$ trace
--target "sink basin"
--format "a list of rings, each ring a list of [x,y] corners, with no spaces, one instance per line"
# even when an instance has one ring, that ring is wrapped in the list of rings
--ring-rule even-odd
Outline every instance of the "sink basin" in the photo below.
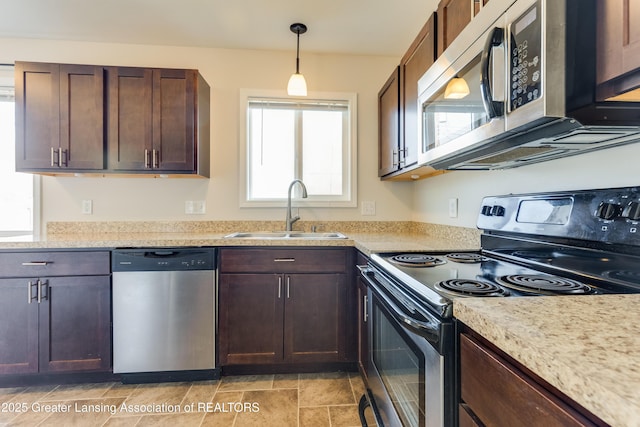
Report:
[[[319,239],[317,240],[326,239],[344,239],[348,238],[344,234],[336,232],[299,232],[293,231],[291,232],[237,232],[224,236],[224,238],[239,239]]]

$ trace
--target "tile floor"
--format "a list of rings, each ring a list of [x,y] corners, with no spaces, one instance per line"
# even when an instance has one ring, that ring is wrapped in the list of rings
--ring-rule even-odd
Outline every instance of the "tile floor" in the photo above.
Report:
[[[333,373],[245,376],[231,376],[215,381],[129,385],[117,383],[0,388],[0,426],[105,426],[172,426],[265,427],[308,426],[353,427],[360,426],[357,404],[365,389],[358,373],[333,372]]]

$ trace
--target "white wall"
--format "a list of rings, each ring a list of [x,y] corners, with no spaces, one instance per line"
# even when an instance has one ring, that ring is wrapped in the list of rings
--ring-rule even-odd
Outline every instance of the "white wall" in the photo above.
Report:
[[[483,196],[516,193],[622,187],[640,185],[640,143],[608,149],[508,170],[496,171],[454,171],[415,183],[413,220],[418,221],[469,227],[475,227],[477,217]],[[459,216],[451,219],[448,214],[448,202],[449,198],[458,198]]]
[[[0,63],[11,63],[16,60],[49,62],[150,67],[197,68],[211,86],[212,113],[211,156],[211,178],[207,180],[134,178],[43,177],[43,223],[50,221],[158,220],[187,219],[191,220],[284,219],[284,208],[238,208],[238,143],[239,88],[283,90],[295,64],[295,52],[235,50],[74,42],[0,38]],[[412,183],[381,183],[377,178],[377,92],[397,63],[399,58],[385,57],[308,54],[302,50],[301,55],[301,70],[306,76],[310,91],[353,92],[358,93],[358,199],[376,201],[377,216],[360,216],[360,208],[309,208],[300,210],[301,217],[306,220],[409,220],[412,215]],[[206,200],[207,211],[206,215],[184,215],[184,200]],[[94,215],[81,215],[82,199],[93,199]]]

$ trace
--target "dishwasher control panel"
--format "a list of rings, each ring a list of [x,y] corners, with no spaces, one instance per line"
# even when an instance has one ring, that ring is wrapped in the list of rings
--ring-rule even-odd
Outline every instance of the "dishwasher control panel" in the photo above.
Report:
[[[120,249],[112,251],[112,271],[116,272],[121,271],[178,271],[201,270],[215,270],[215,249],[211,248],[181,248],[177,249],[163,248],[149,248],[147,249]]]

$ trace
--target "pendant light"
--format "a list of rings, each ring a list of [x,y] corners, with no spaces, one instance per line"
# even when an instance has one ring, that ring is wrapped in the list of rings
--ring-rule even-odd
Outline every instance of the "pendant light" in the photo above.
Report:
[[[290,26],[290,30],[297,35],[296,64],[296,70],[294,74],[292,74],[289,80],[287,90],[289,96],[307,96],[307,87],[305,79],[303,75],[299,73],[299,44],[300,34],[304,34],[307,30],[307,27],[303,24],[299,23],[295,23]]]

